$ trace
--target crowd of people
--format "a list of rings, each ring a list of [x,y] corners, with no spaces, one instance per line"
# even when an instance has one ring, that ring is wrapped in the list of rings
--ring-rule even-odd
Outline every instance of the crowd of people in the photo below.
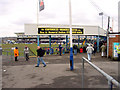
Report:
[[[74,55],[77,55],[77,51],[79,53],[87,53],[88,57],[88,60],[91,60],[92,53],[95,57],[95,55],[97,51],[97,47],[96,43],[94,44],[92,44],[88,43],[87,45],[80,47],[76,46],[78,45],[73,45],[73,49]],[[101,52],[101,57],[105,57],[107,54],[107,47],[106,43],[102,42],[104,43],[100,43],[99,51]]]
[[[78,45],[73,45],[73,49],[74,55],[77,55],[78,51],[80,53],[87,53],[88,59],[88,60],[92,60],[91,59],[92,54],[95,55],[97,51],[97,45],[96,44],[92,45],[94,44],[88,44],[82,47],[76,46]],[[37,51],[36,49],[37,55],[37,65],[34,67],[39,67],[40,62],[42,62],[44,66],[42,67],[46,67],[46,63],[44,62],[43,57],[45,53],[48,54],[51,52],[51,53],[52,55],[54,50],[52,47],[50,52],[50,49],[49,48],[44,50],[45,49],[43,49],[39,46],[37,46]],[[105,43],[102,43],[100,47],[101,54],[101,58],[102,57],[106,56],[107,51],[106,53],[107,49],[106,51],[107,47]],[[26,46],[25,45],[24,52],[25,60],[28,61],[29,59],[29,48]],[[58,52],[59,50],[59,54],[61,57],[63,49],[65,54],[65,48],[67,47],[62,47],[61,42],[59,45],[59,48],[56,48],[56,50],[57,54],[58,54],[57,50]],[[14,52],[15,61],[18,61],[19,51],[18,52],[18,47],[15,47]],[[68,47],[67,49],[69,50]]]
[[[40,46],[37,46],[37,51],[36,49],[37,55],[37,65],[34,67],[39,67],[40,62],[41,62],[45,65],[42,67],[46,67],[46,63],[44,62],[43,57],[45,53],[45,49],[44,51]],[[25,45],[24,52],[25,60],[28,61],[29,59],[29,48],[26,46]],[[18,61],[19,51],[18,52],[18,47],[15,47],[14,52],[15,61]]]

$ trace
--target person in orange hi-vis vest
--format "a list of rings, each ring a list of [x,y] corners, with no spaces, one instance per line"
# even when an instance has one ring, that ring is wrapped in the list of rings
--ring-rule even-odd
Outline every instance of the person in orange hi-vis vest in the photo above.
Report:
[[[18,47],[15,47],[14,52],[15,61],[18,61],[17,58],[19,55]]]

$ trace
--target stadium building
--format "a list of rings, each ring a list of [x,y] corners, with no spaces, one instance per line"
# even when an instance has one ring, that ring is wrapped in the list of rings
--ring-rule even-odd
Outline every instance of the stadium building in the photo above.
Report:
[[[49,43],[51,37],[51,43],[55,43],[66,42],[66,38],[70,39],[69,38],[69,25],[65,25],[51,24],[38,24],[40,25],[34,24],[25,24],[24,26],[25,32],[19,33],[15,33],[17,36],[17,42],[24,43],[37,43],[37,39],[39,35],[39,41],[41,44],[44,43]],[[97,40],[98,37],[100,41],[101,38],[102,39],[106,39],[106,30],[103,29],[98,26],[94,26],[80,25],[72,25],[73,37],[73,43],[75,43],[82,42],[85,38],[91,40]]]

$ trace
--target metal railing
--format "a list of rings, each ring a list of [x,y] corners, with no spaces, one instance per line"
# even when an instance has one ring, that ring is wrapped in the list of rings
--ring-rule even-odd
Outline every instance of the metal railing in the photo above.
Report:
[[[112,77],[99,68],[88,60],[84,57],[82,57],[82,88],[84,88],[84,61],[85,61],[89,64],[95,69],[99,72],[105,77],[106,77],[106,78],[108,81],[108,83],[110,90],[112,90],[114,84],[118,89],[119,87],[119,90],[120,90],[120,83],[117,81]]]
[[[55,47],[54,46],[51,50],[50,47],[42,47],[42,50],[43,48],[46,52],[45,55],[54,55],[59,54],[59,49],[58,51],[59,47]],[[12,48],[7,48],[3,50],[0,52],[0,53],[5,56],[7,56],[10,60],[10,57],[12,61],[14,57],[14,50],[10,49]],[[29,48],[29,56],[34,57],[35,56],[36,58],[37,53],[31,50],[31,48]],[[24,48],[22,48],[23,50],[21,50],[23,51],[19,50],[19,57],[24,57],[24,53]],[[62,54],[66,54],[65,53],[65,48],[63,48],[64,50],[62,50]],[[49,48],[49,53],[47,53],[47,49]],[[52,51],[53,48],[53,53]],[[57,48],[57,50],[55,49]]]

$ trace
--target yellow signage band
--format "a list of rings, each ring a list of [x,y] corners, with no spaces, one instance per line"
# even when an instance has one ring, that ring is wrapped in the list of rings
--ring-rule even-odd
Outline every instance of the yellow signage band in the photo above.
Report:
[[[70,34],[70,29],[68,28],[38,28],[38,34]],[[72,33],[75,34],[84,34],[84,29],[82,28],[72,28]]]

